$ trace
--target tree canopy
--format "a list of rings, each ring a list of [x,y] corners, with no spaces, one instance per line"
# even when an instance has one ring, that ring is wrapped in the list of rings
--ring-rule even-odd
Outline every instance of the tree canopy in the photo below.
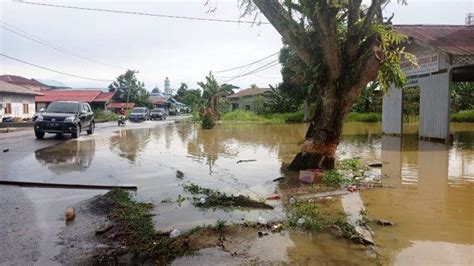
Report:
[[[131,70],[127,70],[126,72],[118,77],[116,81],[112,82],[109,86],[109,91],[114,93],[113,100],[117,102],[132,102],[137,106],[152,107],[149,98],[150,94],[145,88],[145,84],[137,80],[136,74],[138,71]]]

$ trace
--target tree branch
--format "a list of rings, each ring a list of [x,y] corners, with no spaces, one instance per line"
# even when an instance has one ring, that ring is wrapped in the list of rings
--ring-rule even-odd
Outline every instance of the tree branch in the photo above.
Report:
[[[278,1],[262,0],[252,0],[255,4],[274,27],[281,35],[288,44],[298,55],[303,62],[308,65],[315,64],[314,57],[311,52],[311,43],[307,40],[306,35],[303,31],[298,31],[298,23],[293,20],[288,13]]]

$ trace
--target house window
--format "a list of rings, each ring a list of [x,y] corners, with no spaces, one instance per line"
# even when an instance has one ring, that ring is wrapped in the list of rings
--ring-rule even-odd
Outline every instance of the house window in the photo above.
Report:
[[[12,110],[11,109],[11,103],[6,103],[5,109],[4,113],[7,114],[11,114]]]
[[[23,105],[23,114],[29,114],[29,104],[25,103]]]
[[[245,105],[245,110],[250,111],[250,105]]]
[[[232,103],[232,110],[235,110],[239,108],[239,104],[237,103]]]

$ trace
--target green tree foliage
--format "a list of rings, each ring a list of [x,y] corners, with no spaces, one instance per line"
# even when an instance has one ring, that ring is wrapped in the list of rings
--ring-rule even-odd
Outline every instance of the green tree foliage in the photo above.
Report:
[[[127,70],[126,72],[118,77],[116,81],[112,82],[109,86],[109,91],[114,93],[113,100],[117,102],[129,102],[133,103],[137,106],[152,107],[149,98],[150,94],[145,88],[145,84],[137,80],[136,74],[138,71],[131,70]]]
[[[352,108],[352,112],[364,113],[368,113],[381,112],[382,110],[382,95],[379,90],[379,83],[376,81],[368,84],[361,94],[357,99]]]
[[[223,101],[225,101],[225,97],[233,93],[233,89],[235,86],[229,84],[225,84],[219,85],[211,71],[206,78],[206,82],[198,82],[198,85],[203,89],[202,97],[206,102],[206,106],[212,109],[212,110],[219,118],[219,104]]]
[[[286,84],[282,83],[274,87],[270,85],[271,91],[269,99],[269,107],[272,112],[276,113],[280,113],[295,112],[298,108],[299,105],[297,100],[288,93],[291,90],[285,90],[282,88],[286,86]]]
[[[185,83],[181,83],[180,87],[177,91],[176,95],[173,97],[178,101],[183,102],[183,99],[188,89],[188,85]]]
[[[474,82],[454,82],[451,91],[451,98],[452,112],[458,112],[464,110],[474,109]]]

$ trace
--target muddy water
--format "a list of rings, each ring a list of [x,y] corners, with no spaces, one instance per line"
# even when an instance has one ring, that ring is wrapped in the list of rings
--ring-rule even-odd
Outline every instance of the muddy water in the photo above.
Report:
[[[261,198],[273,193],[277,190],[300,185],[292,182],[278,186],[272,179],[282,176],[280,166],[284,163],[289,163],[299,148],[306,125],[225,124],[206,132],[191,124],[167,124],[155,128],[130,130],[122,130],[112,135],[98,135],[74,140],[38,151],[33,155],[15,163],[8,177],[23,180],[68,183],[104,184],[136,184],[139,188],[137,195],[138,199],[155,203],[155,222],[157,227],[170,226],[185,230],[197,225],[212,224],[219,219],[236,222],[244,220],[255,220],[260,216],[273,220],[284,219],[285,214],[279,202],[274,202],[275,209],[271,211],[256,211],[238,210],[234,211],[212,210],[204,211],[194,208],[188,200],[179,204],[175,201],[180,195],[187,196],[181,187],[183,183],[190,182],[231,193],[245,194],[255,198]],[[395,185],[393,189],[374,189],[361,192],[360,199],[370,218],[391,220],[397,224],[393,228],[374,227],[374,240],[380,255],[377,261],[389,264],[473,263],[474,259],[474,124],[453,124],[454,141],[452,145],[419,141],[414,133],[403,137],[384,136],[380,135],[380,125],[375,123],[350,123],[345,126],[343,140],[339,147],[338,158],[360,157],[365,161],[383,161],[383,168],[374,172],[381,175],[383,183]],[[364,247],[339,240],[325,234],[311,235],[291,232],[267,243],[254,243],[252,253],[263,260],[273,262],[317,263],[322,264],[335,263],[363,264],[376,261]],[[44,227],[59,220],[66,205],[102,192],[71,192],[63,190],[50,190],[28,189],[27,194],[35,202]],[[176,179],[175,170],[181,170],[186,176],[182,179]],[[198,261],[206,261],[206,253],[212,258],[216,253],[207,251]],[[194,262],[192,258],[183,258],[183,264]],[[256,162],[238,163],[236,162],[256,158]],[[409,133],[416,131],[416,125],[411,127]],[[44,238],[53,241],[54,234]]]

